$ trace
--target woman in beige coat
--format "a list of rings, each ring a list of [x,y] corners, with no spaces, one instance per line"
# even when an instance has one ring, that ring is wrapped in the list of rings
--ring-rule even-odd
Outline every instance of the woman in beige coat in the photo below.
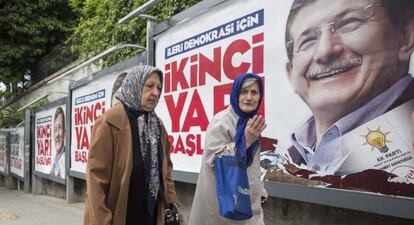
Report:
[[[104,114],[95,124],[93,130],[86,175],[87,181],[87,187],[84,225],[132,225],[136,224],[145,225],[164,225],[164,204],[175,208],[177,201],[174,183],[171,177],[172,165],[170,158],[168,137],[164,127],[154,111],[161,93],[162,83],[162,71],[150,66],[138,66],[129,71],[122,84],[120,92],[117,97],[120,102]]]
[[[260,105],[263,94],[262,82],[259,76],[252,74],[243,74],[236,79],[233,85],[231,97],[231,106],[214,116],[209,125],[205,137],[206,139],[201,169],[199,175],[195,194],[189,220],[189,225],[228,225],[233,224],[256,225],[260,225],[264,224],[261,204],[263,200],[267,198],[267,193],[260,178],[260,157],[258,137],[266,127],[264,119],[256,114]],[[247,170],[250,189],[250,194],[253,217],[247,220],[241,221],[232,220],[221,216],[219,212],[218,200],[216,192],[215,180],[214,161],[219,155],[235,155],[236,148],[245,147],[250,158],[250,165]]]

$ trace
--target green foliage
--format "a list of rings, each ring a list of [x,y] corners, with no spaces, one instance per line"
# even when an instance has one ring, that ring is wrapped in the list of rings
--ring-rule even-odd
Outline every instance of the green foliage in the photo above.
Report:
[[[15,106],[11,106],[13,107],[8,107],[0,111],[0,128],[14,127],[16,126],[24,120],[25,110],[18,111],[19,107]],[[47,97],[45,97],[33,104],[30,107],[32,111],[35,111],[42,106],[46,105],[48,102]]]
[[[146,38],[146,20],[141,18],[135,18],[126,24],[118,25],[118,20],[125,16],[133,10],[144,4],[147,0],[121,0],[117,1],[109,0],[70,0],[70,4],[74,12],[80,13],[80,19],[75,31],[70,40],[72,50],[78,53],[84,58],[97,54],[119,43],[131,43],[145,46]],[[156,5],[146,14],[150,14],[162,20],[168,19],[173,15],[200,1],[201,0],[164,0]],[[106,65],[110,65],[126,59],[143,51],[129,48],[123,49],[109,56],[105,59]]]
[[[36,111],[41,107],[49,103],[48,99],[46,98],[48,97],[45,97],[41,99],[34,103],[29,107],[32,112]]]
[[[7,90],[0,93],[0,97],[8,98],[11,91],[16,93],[30,83],[28,80],[33,73],[41,75],[35,81],[49,75],[67,64],[73,57],[78,55],[83,59],[99,53],[117,44],[124,43],[146,45],[146,19],[136,18],[126,24],[121,25],[117,24],[118,20],[125,16],[134,9],[144,4],[148,0],[34,0],[30,1],[24,0],[0,0],[0,82],[6,84]],[[161,20],[169,19],[173,15],[195,4],[201,0],[163,0],[153,7],[146,13],[156,17]],[[111,65],[141,53],[140,49],[125,48],[105,58],[105,66]]]
[[[62,68],[68,65],[76,60],[78,56],[74,54],[71,50],[69,45],[63,43],[54,47],[53,50],[48,53],[37,62],[35,68],[32,72],[33,72],[32,81],[37,82],[52,74]]]
[[[7,108],[1,111],[0,116],[0,128],[10,127],[14,127],[22,121],[24,120],[24,111],[17,111],[17,107],[9,107],[11,108]]]
[[[11,89],[15,93],[18,89],[18,84],[24,84],[25,80],[30,79],[24,74],[29,74],[33,69],[35,64],[40,58],[53,49],[54,46],[64,41],[65,37],[74,25],[73,20],[74,17],[68,4],[67,0],[34,0],[30,1],[24,0],[16,0],[10,1],[4,0],[0,0],[1,5],[0,12],[0,81],[6,84],[13,84],[7,86],[9,93]]]

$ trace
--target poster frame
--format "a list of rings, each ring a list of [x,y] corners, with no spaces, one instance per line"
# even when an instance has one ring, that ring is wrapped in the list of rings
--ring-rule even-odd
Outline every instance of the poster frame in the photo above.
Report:
[[[11,176],[23,182],[25,181],[25,172],[26,168],[24,168],[23,173],[23,177],[11,171],[10,164],[10,155],[9,157],[9,172],[10,176]],[[21,162],[25,165],[23,166],[27,166],[23,163],[25,163],[25,157],[26,157],[25,153],[24,144],[25,136],[25,132],[23,132],[23,162]],[[8,146],[10,150],[9,149],[9,156],[11,153],[11,149],[10,149],[11,145],[11,138],[10,131],[9,135],[9,139]],[[17,130],[17,128],[21,127],[25,128],[25,121],[23,121],[23,122],[20,126],[16,127],[14,132],[18,131]]]
[[[268,181],[264,181],[265,187],[269,195],[273,197],[298,201],[355,210],[373,213],[410,219],[414,219],[414,214],[411,212],[414,207],[414,198],[379,194],[371,192],[358,191],[343,189],[309,186],[290,183]],[[203,0],[195,5],[175,15],[168,20],[156,24],[154,28],[154,40],[157,40],[158,36],[173,27],[177,24],[185,20],[186,22],[191,21],[191,18],[207,12],[212,8],[226,1],[227,0]],[[198,173],[174,170],[172,174],[175,181],[193,184],[197,184]],[[153,57],[158,57],[155,53]]]
[[[72,108],[72,95],[74,90],[86,85],[94,81],[113,73],[122,71],[134,65],[138,65],[146,63],[146,53],[145,51],[127,60],[92,74],[84,78],[72,83],[69,85],[68,98],[66,109],[68,113],[66,118],[66,122],[71,128],[68,133],[67,131],[66,138],[66,143],[68,143],[68,147],[69,151],[66,152],[66,159],[68,160],[66,164],[66,168],[68,176],[76,178],[83,180],[86,180],[86,174],[81,172],[75,171],[70,169],[71,167],[71,151],[72,147],[71,144],[72,121],[71,122],[72,114],[71,116]]]
[[[54,176],[38,171],[35,170],[35,135],[33,135],[32,142],[32,152],[31,150],[32,158],[32,164],[31,166],[32,174],[45,179],[50,180],[54,182],[66,185],[66,179],[63,179],[59,177]],[[35,134],[36,131],[35,122],[36,121],[35,114],[39,112],[43,111],[62,105],[66,105],[67,103],[67,97],[63,97],[63,98],[58,99],[39,108],[33,112],[33,118],[32,129],[32,134]]]
[[[9,176],[10,174],[10,166],[9,164],[10,158],[9,159],[10,154],[10,149],[9,151],[10,145],[10,133],[8,132],[0,131],[1,136],[2,135],[5,135],[6,137],[6,148],[7,146],[6,153],[6,160],[7,166],[6,164],[5,172],[0,171],[0,175],[5,176]]]

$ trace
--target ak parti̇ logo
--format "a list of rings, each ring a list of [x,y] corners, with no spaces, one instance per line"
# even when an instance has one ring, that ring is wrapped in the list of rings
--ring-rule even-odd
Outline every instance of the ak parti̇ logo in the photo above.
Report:
[[[387,139],[387,135],[391,133],[390,131],[386,132],[382,132],[380,128],[380,126],[378,126],[378,128],[374,130],[372,130],[369,128],[367,128],[368,132],[366,135],[361,135],[365,140],[366,141],[362,144],[365,145],[370,144],[372,147],[371,151],[375,150],[373,149],[377,149],[382,153],[386,153],[389,149],[386,143],[392,143],[391,141]]]

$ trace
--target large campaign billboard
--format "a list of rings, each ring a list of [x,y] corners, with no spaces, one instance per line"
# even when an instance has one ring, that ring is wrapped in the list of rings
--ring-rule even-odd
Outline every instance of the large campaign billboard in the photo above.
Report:
[[[10,132],[10,172],[15,175],[21,178],[24,178],[24,127],[17,127],[15,131]]]
[[[380,1],[324,1],[229,0],[193,18],[186,20],[159,34],[156,38],[156,66],[165,71],[164,89],[156,111],[164,123],[169,134],[174,170],[198,173],[200,168],[207,126],[214,115],[229,105],[229,94],[233,79],[243,73],[255,73],[263,78],[265,94],[260,112],[265,116],[268,127],[262,134],[261,164],[266,180],[375,192],[379,193],[414,197],[414,135],[412,114],[414,110],[414,80],[410,73],[414,68],[411,58],[414,47],[414,10],[412,2],[407,1],[400,6],[383,5]]]
[[[118,92],[124,78],[125,78],[128,68],[123,70],[104,74],[98,78],[84,85],[77,87],[72,90],[71,115],[71,159],[70,170],[78,173],[85,174],[88,158],[88,154],[92,132],[93,126],[96,120],[102,116],[105,112],[118,101],[115,97]]]
[[[66,107],[65,103],[57,106],[47,108],[36,113],[35,116],[35,137],[34,170],[43,174],[45,174],[49,177],[55,177],[59,179],[66,179],[65,154],[65,134],[67,130],[65,125]]]

